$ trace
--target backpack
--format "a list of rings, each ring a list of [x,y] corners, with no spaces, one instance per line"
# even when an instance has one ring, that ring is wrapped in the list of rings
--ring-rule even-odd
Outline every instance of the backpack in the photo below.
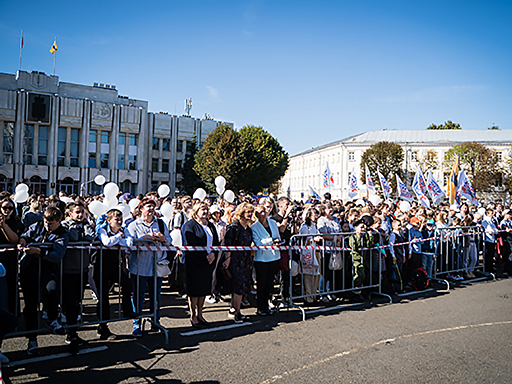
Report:
[[[421,268],[419,268],[414,271],[410,281],[409,284],[413,288],[417,291],[421,291],[426,289],[429,285],[429,279],[425,269]]]

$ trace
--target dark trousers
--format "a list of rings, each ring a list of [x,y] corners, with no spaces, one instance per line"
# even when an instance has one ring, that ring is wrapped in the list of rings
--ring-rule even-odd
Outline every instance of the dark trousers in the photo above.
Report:
[[[278,261],[266,262],[259,262],[255,261],[254,266],[256,271],[257,287],[257,307],[258,311],[267,312],[269,311],[268,302],[271,297],[273,286],[274,276],[277,270]]]
[[[97,315],[100,320],[111,320],[110,311],[109,293],[111,287],[116,283],[120,284],[122,309],[124,317],[133,318],[133,309],[131,300],[132,284],[128,275],[120,266],[118,257],[110,257],[105,255],[95,264],[93,277],[95,282],[98,294]]]
[[[78,324],[78,315],[81,314],[81,307],[83,295],[88,278],[88,272],[81,273],[64,273],[62,279],[63,311],[66,316],[67,325],[72,326]],[[71,337],[76,336],[77,330],[76,326],[68,329],[68,332]]]
[[[493,272],[494,270],[495,258],[495,243],[487,242],[486,240],[485,245],[485,257],[484,264],[486,273],[487,272]]]
[[[404,278],[404,282],[409,282],[411,279],[415,270],[421,267],[422,258],[421,253],[414,253],[414,251],[411,255],[410,259],[407,259],[406,262],[403,267]]]
[[[43,264],[41,270],[40,278],[39,275],[39,269],[31,266],[20,273],[20,282],[23,293],[24,301],[25,306],[23,312],[25,320],[25,327],[27,331],[38,330],[38,314],[39,298],[41,298],[48,315],[49,322],[57,319],[58,314],[59,292],[59,279],[57,274],[52,267]],[[30,334],[28,337],[30,341],[35,341],[38,336],[34,334]]]

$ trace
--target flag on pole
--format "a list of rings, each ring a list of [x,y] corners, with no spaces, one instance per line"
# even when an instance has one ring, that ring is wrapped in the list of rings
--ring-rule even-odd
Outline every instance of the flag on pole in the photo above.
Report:
[[[358,196],[359,192],[359,189],[357,183],[357,177],[355,173],[354,172],[354,167],[350,176],[349,183],[349,189],[348,196],[351,200],[352,199]]]
[[[377,170],[379,179],[382,187],[385,198],[386,199],[388,199],[390,196],[392,192],[391,186],[390,185],[387,181],[385,177],[381,174],[379,170]]]
[[[19,64],[18,70],[21,70],[22,54],[22,50],[24,45],[23,30],[21,30],[20,47]]]
[[[366,183],[367,189],[367,197],[369,197],[370,192],[372,195],[376,194],[375,189],[375,187],[370,174],[370,173],[366,163],[365,166]]]
[[[429,169],[427,176],[427,185],[430,196],[434,204],[446,197],[445,193],[442,190],[435,180],[431,171]]]
[[[421,170],[420,166],[418,164],[416,173],[413,182],[412,188],[421,204],[426,207],[430,209],[430,202],[427,196],[428,190],[424,177]]]
[[[402,181],[398,175],[396,175],[397,183],[397,188],[399,196],[398,197],[403,200],[405,201],[412,202],[414,201],[414,198],[412,194],[408,190],[406,186]]]
[[[325,189],[329,189],[333,187],[334,187],[334,180],[328,164],[326,161],[326,167],[323,173],[323,188]]]
[[[451,205],[455,203],[456,199],[456,194],[458,182],[457,181],[457,177],[459,172],[458,161],[458,155],[456,155],[452,170],[448,182],[448,186],[447,193],[448,191],[449,204]]]
[[[55,40],[53,44],[50,49],[50,53],[53,54],[58,50],[56,39]]]
[[[458,180],[457,195],[465,197],[474,205],[479,205],[478,200],[476,197],[476,192],[472,186],[470,181],[466,175],[463,168],[458,175]]]
[[[309,196],[312,196],[319,200],[321,199],[319,194],[309,185]]]

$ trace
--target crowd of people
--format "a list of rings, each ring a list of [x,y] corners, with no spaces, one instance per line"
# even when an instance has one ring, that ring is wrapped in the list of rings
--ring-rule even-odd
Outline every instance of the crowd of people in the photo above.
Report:
[[[132,319],[132,336],[142,337],[141,320],[147,291],[150,311],[155,314],[155,328],[159,326],[161,289],[164,281],[188,300],[191,327],[198,328],[210,326],[202,311],[206,302],[224,300],[231,295],[228,317],[238,324],[247,321],[241,310],[249,305],[248,295],[256,296],[256,316],[269,316],[290,303],[290,296],[302,299],[305,304],[343,300],[362,301],[376,285],[386,293],[418,288],[416,280],[420,270],[427,279],[438,274],[453,280],[471,279],[481,272],[512,273],[512,211],[501,204],[490,203],[485,207],[442,203],[431,210],[413,203],[406,208],[397,202],[384,201],[375,206],[369,200],[346,201],[334,200],[328,192],[323,199],[310,198],[305,201],[292,201],[284,196],[256,197],[241,192],[233,203],[217,198],[198,200],[188,196],[160,198],[156,192],[137,196],[138,202],[128,219],[117,206],[96,217],[88,210],[89,203],[102,196],[53,195],[49,197],[32,195],[25,204],[15,204],[10,193],[0,192],[0,246],[14,248],[0,253],[0,339],[15,329],[21,309],[28,338],[27,353],[38,354],[37,334],[41,304],[48,329],[64,337],[71,354],[76,354],[85,342],[78,334],[84,290],[89,287],[97,301],[98,337],[104,341],[116,338],[107,325],[111,315],[109,291],[114,284],[119,284],[123,318]],[[189,251],[141,250],[129,252],[111,248],[92,251],[67,247],[71,243],[100,241],[104,247],[132,247],[138,244],[198,246],[206,250]],[[232,246],[319,246],[286,251],[271,249],[216,251],[211,248],[219,245]],[[171,216],[161,214],[160,208],[167,203],[174,209]],[[118,200],[128,203],[133,196],[119,193]],[[7,357],[0,353],[1,362],[7,362]],[[21,303],[18,286],[24,296]]]

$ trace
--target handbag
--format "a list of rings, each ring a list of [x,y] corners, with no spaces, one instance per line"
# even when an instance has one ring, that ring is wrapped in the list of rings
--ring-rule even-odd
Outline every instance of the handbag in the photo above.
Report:
[[[157,274],[158,277],[167,277],[169,274],[170,276],[171,271],[169,267],[169,261],[167,260],[162,260],[156,264]]]
[[[330,257],[329,264],[328,268],[331,270],[340,270],[343,268],[342,257],[341,252],[333,252]]]

